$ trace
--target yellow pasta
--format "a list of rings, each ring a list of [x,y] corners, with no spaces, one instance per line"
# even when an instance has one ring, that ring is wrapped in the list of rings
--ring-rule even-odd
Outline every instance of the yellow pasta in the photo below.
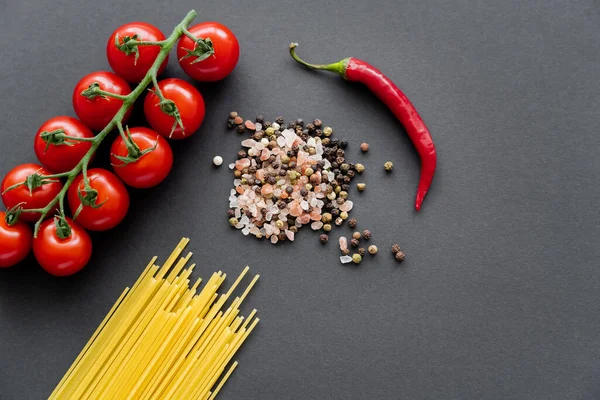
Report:
[[[199,292],[201,278],[190,286],[190,276],[195,264],[186,267],[192,253],[180,257],[190,239],[183,238],[161,268],[155,264],[157,257],[153,258],[132,287],[125,289],[52,393],[49,399],[214,399],[236,367],[238,362],[229,363],[259,321],[254,310],[245,318],[239,315],[240,306],[260,276],[255,276],[240,296],[235,298],[224,311],[225,305],[250,269],[245,268],[225,294],[216,293],[227,276],[220,271],[214,273]]]

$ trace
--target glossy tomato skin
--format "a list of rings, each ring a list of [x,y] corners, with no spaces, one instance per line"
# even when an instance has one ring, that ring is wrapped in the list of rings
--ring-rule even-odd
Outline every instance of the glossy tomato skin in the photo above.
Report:
[[[177,47],[177,56],[180,65],[186,74],[198,81],[211,82],[221,80],[228,76],[234,69],[238,62],[240,50],[236,36],[225,26],[216,22],[204,22],[190,28],[189,31],[196,37],[205,39],[210,38],[213,43],[214,51],[214,55],[200,62],[193,63],[195,57],[189,57],[182,59],[187,53],[186,49],[193,50],[196,44],[188,37],[184,35],[179,41]]]
[[[7,173],[3,180],[1,186],[2,196],[2,201],[7,209],[11,209],[21,203],[23,208],[43,208],[53,200],[63,188],[63,184],[59,181],[45,184],[35,189],[30,193],[29,189],[24,185],[18,187],[9,191],[5,189],[22,182],[29,176],[37,172],[42,175],[48,175],[51,173],[40,165],[31,163],[17,166]],[[39,220],[40,214],[38,213],[25,212],[20,215],[19,220],[32,222]],[[53,215],[52,211],[47,215]]]
[[[37,261],[44,270],[50,274],[56,276],[69,276],[79,271],[87,264],[91,257],[92,251],[92,242],[88,233],[79,225],[69,218],[65,218],[71,227],[71,233],[69,237],[61,239],[57,236],[56,232],[54,219],[50,219],[42,223],[37,237],[33,239],[33,252]]]
[[[0,212],[0,268],[4,268],[14,266],[23,260],[31,250],[33,233],[31,228],[26,223],[19,221],[10,227],[5,221],[6,212]]]
[[[202,123],[205,115],[205,104],[202,96],[198,90],[191,84],[183,80],[176,78],[168,78],[157,83],[162,92],[164,97],[173,101],[177,106],[186,132],[182,131],[180,126],[177,126],[171,136],[171,132],[175,119],[161,111],[159,104],[160,100],[154,92],[149,91],[144,102],[144,112],[147,120],[151,127],[160,134],[165,137],[173,139],[182,139],[191,136],[198,130]]]
[[[128,153],[127,147],[121,136],[118,136],[111,146],[111,163],[116,174],[128,185],[137,188],[149,188],[157,185],[167,177],[172,167],[173,161],[173,155],[172,150],[166,139],[165,139],[156,132],[148,128],[140,127],[130,128],[131,137],[141,151],[154,147],[156,144],[156,148],[150,152],[145,154],[135,162],[126,164],[115,157],[115,155],[126,157]]]
[[[86,229],[94,231],[104,231],[113,228],[123,220],[127,213],[130,201],[128,192],[126,188],[116,175],[104,169],[96,168],[88,171],[88,176],[91,187],[98,191],[97,204],[105,203],[96,209],[85,205],[77,217],[76,221]],[[73,182],[73,184],[69,187],[67,195],[69,206],[74,215],[81,203],[78,194],[78,188],[84,191],[83,176],[79,175]]]
[[[91,129],[95,131],[100,131],[108,124],[123,104],[122,100],[109,97],[105,98],[98,96],[91,100],[80,93],[86,90],[92,83],[97,82],[101,90],[125,96],[129,94],[131,90],[128,84],[124,79],[113,73],[100,71],[91,73],[82,78],[75,87],[72,98],[73,107],[80,120]],[[127,120],[131,112],[131,107],[127,112],[123,120],[123,125]]]
[[[64,131],[65,135],[81,138],[93,138],[94,136],[91,130],[80,121],[74,118],[67,116],[57,116],[48,120],[39,128],[34,141],[34,148],[37,158],[46,169],[54,173],[67,172],[75,167],[91,147],[91,142],[69,141],[70,145],[65,144],[61,145],[47,145],[40,135],[44,132],[51,132],[60,129]]]
[[[115,30],[108,40],[106,52],[109,63],[114,72],[129,82],[134,83],[140,82],[145,76],[147,72],[153,64],[160,51],[160,46],[138,46],[138,54],[137,62],[135,53],[127,55],[116,47],[115,43],[115,39],[118,34],[119,42],[122,43],[122,39],[127,36],[132,37],[137,34],[139,41],[144,41],[153,42],[165,40],[165,35],[156,27],[148,23],[142,22],[131,22],[120,27]],[[158,75],[162,74],[168,62],[168,55],[159,68]]]

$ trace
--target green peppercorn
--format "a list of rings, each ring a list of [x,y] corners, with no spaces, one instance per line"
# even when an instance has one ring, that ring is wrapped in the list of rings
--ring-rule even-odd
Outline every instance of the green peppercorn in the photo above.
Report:
[[[332,192],[327,194],[327,198],[330,200],[334,200],[336,197],[337,196],[335,192]]]
[[[368,250],[369,254],[374,255],[378,252],[378,250],[377,246],[373,245],[370,245],[368,248]]]
[[[278,229],[282,229],[284,226],[284,222],[280,220],[277,220],[275,223],[275,224]]]
[[[386,161],[388,162],[384,163],[384,170],[388,172],[391,171],[392,171],[393,167],[393,163],[390,161]]]
[[[350,169],[349,164],[345,163],[342,163],[340,166],[340,170],[345,173]]]
[[[314,170],[313,169],[309,167],[310,168],[306,168],[305,173],[306,176],[311,176],[314,172]]]
[[[325,232],[327,232],[331,231],[332,227],[330,224],[324,224],[322,228]]]
[[[365,255],[366,253],[366,252],[365,248],[360,248],[359,247],[358,252],[361,256],[361,257]]]
[[[352,261],[356,264],[360,264],[360,263],[362,260],[362,256],[360,254],[356,253],[352,255]]]
[[[340,214],[340,218],[342,218],[342,220],[346,220],[348,217],[349,216],[347,212],[346,211],[342,211]]]
[[[340,186],[336,186],[334,190],[334,191],[336,195],[338,194],[342,191]]]
[[[242,178],[241,180],[241,184],[244,185],[246,185],[248,182],[246,178]]]
[[[328,126],[323,129],[323,135],[326,137],[330,137],[333,132],[332,128]]]
[[[315,155],[316,153],[316,149],[313,147],[309,147],[308,151],[309,155]]]
[[[357,186],[358,191],[362,192],[363,191],[366,189],[366,184],[364,183],[358,183]]]
[[[265,134],[268,136],[272,136],[275,132],[275,131],[270,125],[267,129],[266,127]]]
[[[363,164],[359,163],[357,163],[354,168],[356,172],[360,174],[361,173],[365,170],[365,168]]]
[[[357,224],[357,222],[356,218],[351,218],[348,220],[348,224],[350,228],[355,228]]]
[[[313,185],[311,183],[307,183],[306,185],[305,183],[305,188],[309,191],[311,191],[313,189]]]
[[[331,222],[332,218],[332,215],[329,213],[323,213],[321,216],[321,220],[323,223],[327,223]]]
[[[241,177],[242,173],[240,170],[235,170],[234,173],[234,177],[239,178]]]
[[[260,231],[258,232],[257,232],[255,236],[257,239],[261,239],[263,236],[263,235]]]
[[[343,199],[347,199],[348,197],[348,193],[346,191],[342,190],[338,193],[338,197]]]
[[[281,162],[284,164],[288,164],[290,160],[290,159],[287,155],[283,154],[285,155],[281,156]]]
[[[238,220],[237,218],[233,217],[229,219],[229,222],[231,226],[233,226],[237,225],[239,221]]]

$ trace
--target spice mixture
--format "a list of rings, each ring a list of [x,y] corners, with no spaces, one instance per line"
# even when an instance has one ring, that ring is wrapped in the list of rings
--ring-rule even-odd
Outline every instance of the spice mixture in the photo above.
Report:
[[[333,138],[333,128],[324,125],[319,118],[307,124],[300,119],[287,123],[279,116],[272,124],[259,114],[255,122],[244,120],[235,112],[231,112],[227,125],[231,129],[237,129],[239,133],[250,132],[253,136],[241,142],[243,149],[238,152],[238,160],[228,166],[234,171],[234,187],[231,191],[228,214],[230,224],[245,234],[268,239],[274,244],[283,240],[293,241],[299,228],[309,224],[313,230],[330,231],[333,225],[343,225],[354,205],[348,198],[350,184],[355,175],[363,171],[365,167],[347,162],[345,156],[346,141]],[[320,235],[321,242],[326,243],[326,236]]]

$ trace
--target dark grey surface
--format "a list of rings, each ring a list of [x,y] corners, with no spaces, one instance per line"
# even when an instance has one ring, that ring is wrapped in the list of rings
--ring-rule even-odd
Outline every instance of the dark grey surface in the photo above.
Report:
[[[153,254],[164,260],[181,236],[189,236],[201,276],[220,268],[234,274],[247,264],[263,276],[245,308],[258,307],[262,322],[239,355],[240,365],[221,394],[228,399],[600,399],[600,281],[599,258],[600,88],[600,3],[591,1],[522,1],[319,2],[265,1],[258,3],[227,1],[42,1],[0,0],[0,43],[1,177],[16,164],[35,161],[31,137],[44,120],[59,114],[73,115],[70,98],[73,85],[87,72],[109,68],[104,53],[105,41],[115,27],[131,20],[146,20],[169,32],[192,7],[202,12],[198,20],[219,20],[237,33],[243,52],[235,74],[221,84],[200,87],[207,104],[207,117],[198,135],[174,145],[176,159],[172,175],[158,188],[132,194],[132,210],[122,225],[110,233],[94,235],[94,258],[86,270],[69,279],[56,279],[44,273],[32,259],[13,269],[0,271],[0,398],[31,399],[47,397],[124,287],[131,284]],[[232,108],[247,116],[320,117],[351,142],[348,156],[367,165],[365,194],[352,193],[361,226],[370,228],[381,253],[358,268],[339,265],[336,241],[348,228],[334,231],[329,246],[320,246],[316,233],[302,230],[293,245],[274,246],[247,238],[228,226],[225,214],[232,177],[228,168],[212,169],[211,158],[218,153],[228,162],[234,158],[241,137],[224,129],[224,117]],[[286,55],[289,41],[300,41],[299,53],[310,61],[333,61],[352,55],[371,61],[398,83],[413,101],[432,132],[439,152],[438,172],[421,214],[412,210],[419,169],[418,159],[399,123],[369,92],[328,75],[311,73],[294,64]],[[388,247],[398,241],[409,256],[401,267],[394,262]],[[170,76],[184,77],[173,57],[166,73]],[[381,167],[387,158],[395,162],[394,174],[385,175]],[[366,139],[372,148],[364,157],[357,146]]]

